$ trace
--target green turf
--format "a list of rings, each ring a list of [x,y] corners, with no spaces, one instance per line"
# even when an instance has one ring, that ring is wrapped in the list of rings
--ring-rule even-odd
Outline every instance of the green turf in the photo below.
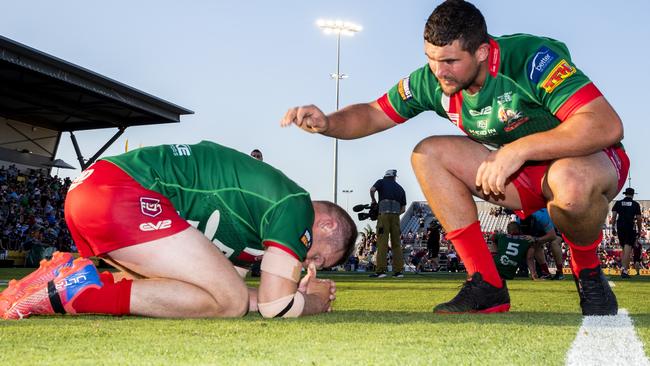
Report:
[[[573,280],[533,282],[525,279],[509,281],[512,309],[510,313],[491,315],[435,315],[431,313],[432,305],[454,297],[462,280],[462,275],[448,275],[408,276],[402,279],[370,279],[365,275],[329,274],[337,283],[337,299],[334,313],[297,319],[279,319],[265,320],[257,315],[250,315],[242,319],[167,320],[125,317],[82,316],[35,317],[21,321],[0,321],[0,365],[21,364],[199,364],[244,365],[258,364],[279,365],[309,364],[314,365],[422,365],[442,364],[463,365],[529,365],[534,364],[561,365],[582,321]],[[629,309],[638,326],[637,330],[646,345],[650,339],[650,318],[645,300],[650,292],[650,281],[636,280],[616,285],[621,307]],[[7,279],[12,275],[24,275],[24,271],[0,269],[0,279]]]

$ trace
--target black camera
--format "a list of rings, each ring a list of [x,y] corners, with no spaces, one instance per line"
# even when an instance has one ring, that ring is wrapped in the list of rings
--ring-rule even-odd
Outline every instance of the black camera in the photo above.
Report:
[[[358,218],[360,222],[364,220],[369,219],[373,221],[376,221],[378,217],[378,203],[372,203],[370,204],[361,204],[353,206],[353,211],[358,213]],[[365,210],[368,212],[361,212]]]

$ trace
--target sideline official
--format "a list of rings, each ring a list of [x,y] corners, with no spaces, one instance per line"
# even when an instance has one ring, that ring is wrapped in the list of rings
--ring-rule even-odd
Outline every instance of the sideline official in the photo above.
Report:
[[[624,198],[616,202],[612,209],[612,217],[610,223],[613,226],[612,233],[618,236],[620,245],[623,247],[622,266],[621,278],[631,278],[628,273],[632,251],[636,247],[638,237],[642,229],[642,220],[640,204],[632,199],[636,191],[633,188],[629,187],[624,190]]]

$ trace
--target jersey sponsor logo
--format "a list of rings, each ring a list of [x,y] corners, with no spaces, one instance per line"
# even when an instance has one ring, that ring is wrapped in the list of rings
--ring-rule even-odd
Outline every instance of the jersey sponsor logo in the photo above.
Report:
[[[553,61],[557,59],[558,55],[547,47],[545,46],[538,49],[529,66],[529,79],[535,83],[539,82],[539,81],[549,65],[551,65]]]
[[[486,120],[481,120],[477,121],[477,127],[483,130],[487,129],[488,123],[488,121]]]
[[[501,95],[496,97],[497,101],[499,105],[507,103],[512,102],[512,91],[508,91]]]
[[[139,229],[146,232],[149,231],[154,231],[158,230],[167,229],[171,227],[172,225],[172,220],[168,219],[166,220],[159,221],[155,223],[148,222],[142,223],[139,225]]]
[[[468,129],[468,131],[471,135],[475,136],[484,137],[490,137],[498,134],[497,130],[493,128],[489,128],[489,129],[476,130],[472,129]]]
[[[405,101],[412,99],[412,93],[410,89],[410,77],[407,77],[399,81],[398,86],[398,92],[402,100]]]
[[[530,119],[526,116],[524,116],[522,112],[518,112],[511,109],[500,106],[498,113],[498,119],[505,124],[504,131],[509,132],[515,129]]]
[[[140,197],[141,209],[141,213],[147,216],[151,217],[155,217],[162,213],[162,207],[159,199],[152,198],[146,197]]]
[[[543,82],[542,81],[541,87],[548,93],[552,93],[555,88],[561,84],[566,79],[575,73],[576,69],[572,67],[565,59],[562,59],[551,71]]]
[[[469,114],[474,117],[485,115],[489,115],[492,111],[492,106],[488,106],[478,110],[469,110]]]
[[[307,247],[307,249],[308,251],[312,244],[312,237],[311,233],[309,229],[305,229],[305,231],[304,232],[300,238],[300,242]]]
[[[176,144],[174,145],[170,145],[172,152],[174,156],[190,156],[191,154],[191,149],[189,145],[185,144]]]
[[[621,201],[621,205],[627,207],[629,206],[630,207],[632,206],[632,202]]]
[[[518,264],[517,262],[512,260],[506,255],[502,255],[499,260],[502,265],[507,266],[518,266]]]
[[[76,177],[72,182],[68,190],[68,192],[69,192],[81,184],[89,177],[93,174],[94,170],[95,169],[87,169],[82,172],[80,176]]]

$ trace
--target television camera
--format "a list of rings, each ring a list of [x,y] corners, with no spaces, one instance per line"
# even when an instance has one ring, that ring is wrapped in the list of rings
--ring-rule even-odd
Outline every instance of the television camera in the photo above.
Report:
[[[353,207],[353,211],[358,213],[358,218],[360,222],[364,220],[369,219],[373,221],[376,221],[378,217],[378,203],[372,203],[370,204],[358,204]]]

